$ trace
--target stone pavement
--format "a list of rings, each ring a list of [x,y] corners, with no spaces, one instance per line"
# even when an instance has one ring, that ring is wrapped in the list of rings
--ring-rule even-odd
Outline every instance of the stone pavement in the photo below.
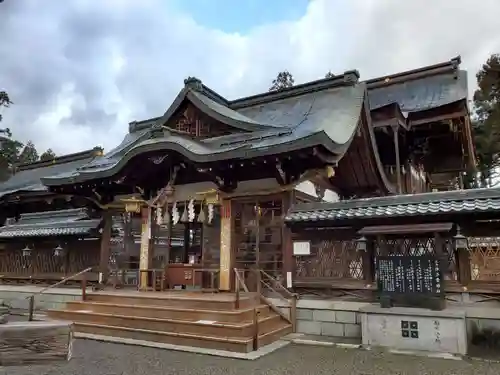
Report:
[[[74,349],[74,357],[69,363],[61,364],[0,368],[0,375],[144,375],[166,375],[170,374],[187,375],[240,375],[261,374],[286,375],[417,375],[500,375],[500,363],[493,363],[478,361],[463,361],[431,359],[401,355],[394,355],[354,349],[292,345],[254,361],[246,361],[133,346],[105,343],[77,339]]]

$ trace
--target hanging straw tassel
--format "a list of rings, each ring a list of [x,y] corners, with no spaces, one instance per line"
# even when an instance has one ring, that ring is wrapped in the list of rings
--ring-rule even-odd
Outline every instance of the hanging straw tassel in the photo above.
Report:
[[[180,219],[180,222],[185,223],[187,223],[189,220],[187,208],[187,204],[185,202],[184,209],[182,215]]]
[[[198,216],[198,222],[204,224],[206,220],[205,209],[204,211],[203,201],[200,206],[200,212]]]

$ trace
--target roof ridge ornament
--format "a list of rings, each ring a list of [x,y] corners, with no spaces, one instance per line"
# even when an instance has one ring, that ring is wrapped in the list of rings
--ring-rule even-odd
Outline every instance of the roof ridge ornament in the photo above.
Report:
[[[190,89],[196,91],[203,91],[203,85],[201,80],[195,77],[192,77],[190,76],[184,80],[184,84],[186,89]]]
[[[360,74],[358,70],[348,70],[350,71],[345,71],[343,75],[344,77],[344,82],[354,84],[359,82]]]

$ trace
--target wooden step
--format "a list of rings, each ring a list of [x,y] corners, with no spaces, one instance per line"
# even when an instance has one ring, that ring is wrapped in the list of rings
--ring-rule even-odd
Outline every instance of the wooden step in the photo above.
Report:
[[[253,322],[231,323],[223,323],[206,320],[192,321],[186,320],[166,319],[99,313],[90,311],[64,310],[48,310],[48,317],[55,319],[72,321],[76,323],[80,322],[122,327],[128,327],[138,329],[143,329],[161,332],[172,332],[196,334],[221,337],[252,337],[253,333]],[[265,333],[271,331],[281,323],[282,319],[279,315],[275,314],[259,318],[259,332]]]
[[[222,350],[246,353],[253,351],[253,338],[248,338],[220,337],[197,334],[191,334],[171,332],[158,332],[152,330],[113,326],[89,323],[75,323],[75,331],[78,333],[90,334],[108,337],[115,337],[169,344]],[[258,336],[258,346],[259,348],[272,343],[292,332],[292,325],[283,322],[271,331]]]
[[[75,323],[75,329],[77,333],[84,333],[104,336],[126,338],[161,343],[183,346],[199,347],[203,348],[223,350],[235,352],[247,353],[252,351],[252,339],[244,338],[228,338],[214,337],[197,334],[190,334],[170,332],[159,332],[151,330],[112,326],[100,324],[82,323]]]
[[[265,346],[270,344],[293,332],[293,326],[289,323],[281,319],[281,322],[273,329],[259,335],[259,347]]]
[[[211,294],[203,293],[173,292],[157,293],[148,293],[141,294],[140,292],[132,293],[110,293],[99,292],[95,293],[90,293],[85,296],[87,301],[129,305],[155,306],[166,307],[178,307],[190,309],[227,310],[231,310],[235,309],[235,296],[231,294],[215,293]],[[241,296],[239,308],[249,308],[259,304],[254,296]]]
[[[66,310],[76,311],[81,310],[99,313],[165,319],[173,319],[194,321],[199,320],[211,320],[224,323],[234,323],[249,322],[253,321],[254,308],[247,309],[231,310],[224,311],[218,310],[194,309],[174,307],[135,305],[118,304],[88,301],[71,301],[66,304]],[[260,305],[256,307],[258,313],[261,318],[268,316],[275,313],[266,305]]]

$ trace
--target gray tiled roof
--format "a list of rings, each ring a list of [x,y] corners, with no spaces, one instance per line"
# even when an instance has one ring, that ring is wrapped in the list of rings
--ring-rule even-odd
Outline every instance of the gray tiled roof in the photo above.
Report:
[[[419,194],[357,199],[332,203],[309,203],[296,205],[290,210],[285,219],[286,222],[314,222],[338,220],[368,219],[390,217],[421,216],[440,214],[492,212],[500,211],[500,188],[492,189],[477,189]]]
[[[359,77],[356,72],[350,72],[344,75],[296,86],[285,91],[263,95],[247,103],[239,103],[233,108],[229,102],[215,101],[212,94],[208,95],[201,83],[196,87],[186,86],[180,93],[161,119],[157,120],[156,125],[164,125],[186,100],[207,115],[244,132],[200,140],[191,138],[177,132],[152,128],[144,129],[142,124],[135,124],[120,146],[102,157],[63,176],[52,176],[44,178],[43,182],[48,185],[69,184],[92,179],[109,177],[118,171],[132,157],[145,152],[164,150],[176,151],[194,161],[205,162],[262,156],[311,147],[322,146],[329,150],[339,159],[344,155],[357,129],[366,94],[366,84],[357,82]]]
[[[71,209],[64,210],[22,214],[18,222],[12,223],[12,219],[8,219],[7,223],[4,227],[0,227],[0,238],[7,239],[7,238],[30,237],[54,236],[71,235],[82,235],[87,234],[97,229],[101,222],[101,219],[90,219],[85,209]]]
[[[451,72],[447,74],[435,75],[419,79],[410,80],[405,82],[375,88],[368,91],[369,104],[371,111],[396,102],[400,107],[401,111],[411,113],[436,108],[463,100],[467,99],[468,94],[467,75],[467,71],[458,71],[456,76]]]
[[[41,192],[49,190],[41,181],[42,178],[66,173],[84,165],[88,163],[95,158],[95,153],[97,149],[93,149],[75,154],[67,155],[57,158],[52,162],[40,162],[24,165],[23,168],[12,176],[6,181],[0,184],[0,197],[19,192]]]

